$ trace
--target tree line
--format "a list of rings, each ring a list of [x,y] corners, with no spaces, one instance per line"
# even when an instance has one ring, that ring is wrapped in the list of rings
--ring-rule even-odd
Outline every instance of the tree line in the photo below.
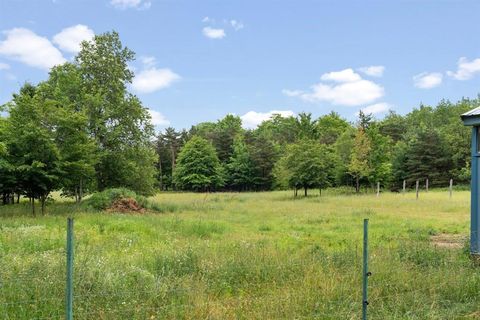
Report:
[[[122,44],[117,32],[108,32],[82,43],[81,50],[73,61],[52,68],[47,79],[35,85],[27,83],[0,109],[7,114],[0,118],[0,194],[3,204],[17,203],[21,196],[30,199],[35,214],[35,201],[39,201],[43,211],[52,191],[60,189],[63,195],[74,197],[79,202],[87,193],[114,187],[125,187],[145,195],[153,194],[156,190],[231,191],[256,191],[291,188],[306,195],[309,189],[323,189],[328,187],[349,186],[360,192],[361,188],[371,187],[378,182],[392,190],[400,189],[405,179],[410,187],[419,179],[429,179],[431,186],[445,186],[451,178],[460,183],[468,183],[470,171],[470,130],[462,125],[458,115],[480,105],[480,99],[463,99],[455,103],[442,100],[436,107],[421,105],[404,116],[391,111],[381,120],[359,111],[357,122],[351,123],[335,112],[315,118],[308,112],[289,117],[274,115],[254,129],[243,129],[240,116],[228,115],[216,122],[203,122],[183,130],[168,128],[155,135],[148,110],[137,97],[127,90],[135,74],[127,66],[135,57],[134,52]]]
[[[455,103],[443,100],[435,107],[422,105],[404,116],[391,111],[381,120],[360,111],[356,123],[349,122],[334,112],[315,118],[309,113],[301,113],[296,116],[286,117],[275,115],[252,130],[243,130],[240,116],[228,115],[215,122],[205,122],[193,126],[188,130],[177,131],[173,128],[168,128],[159,134],[156,142],[158,186],[161,190],[215,190],[254,191],[292,188],[296,192],[303,188],[305,196],[311,188],[322,189],[329,187],[349,186],[360,192],[362,187],[372,188],[378,183],[393,191],[400,190],[405,179],[407,187],[412,187],[417,180],[429,179],[431,187],[447,186],[450,179],[454,179],[457,183],[468,183],[470,176],[470,130],[462,124],[459,115],[480,105],[480,99],[463,99]]]

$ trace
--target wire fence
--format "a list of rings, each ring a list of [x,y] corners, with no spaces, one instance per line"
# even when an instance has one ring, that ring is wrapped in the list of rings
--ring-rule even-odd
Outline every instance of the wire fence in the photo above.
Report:
[[[255,266],[256,270],[242,270],[239,265],[240,273],[231,276],[235,277],[243,272],[248,282],[249,276],[257,282],[259,278],[270,279],[272,274],[322,273],[322,265],[339,263],[340,272],[332,277],[333,282],[343,281],[340,275],[350,280],[337,291],[333,302],[320,294],[314,295],[312,290],[329,291],[329,283],[315,283],[305,288],[305,294],[300,296],[287,291],[271,296],[267,293],[252,295],[241,290],[231,292],[220,300],[211,299],[211,295],[203,295],[198,292],[212,290],[208,288],[193,288],[191,283],[175,275],[188,275],[188,270],[182,272],[182,261],[172,262],[173,266],[163,265],[159,271],[161,275],[173,275],[167,281],[163,276],[144,284],[143,274],[134,279],[130,277],[118,285],[118,279],[122,279],[122,273],[113,275],[106,271],[106,264],[99,264],[96,270],[84,268],[88,263],[90,247],[84,239],[78,239],[82,245],[73,245],[73,226],[68,234],[67,239],[71,236],[72,242],[63,249],[45,254],[48,265],[34,265],[34,269],[24,270],[20,269],[0,270],[0,318],[5,319],[189,319],[201,319],[244,318],[255,317],[251,310],[263,310],[273,318],[304,319],[367,319],[368,312],[387,304],[391,309],[397,300],[405,297],[428,299],[449,288],[447,283],[444,287],[438,285],[433,288],[412,286],[413,283],[423,283],[425,279],[414,273],[408,278],[408,283],[398,283],[396,270],[381,268],[376,254],[379,249],[374,246],[370,254],[359,245],[345,254],[338,252],[310,260],[289,260],[275,261],[267,260]],[[116,286],[108,286],[109,277],[115,277]],[[362,257],[369,263],[370,269],[361,265]],[[281,284],[272,282],[270,287],[282,289]],[[368,283],[362,282],[371,270],[372,274]],[[364,290],[368,290],[368,299],[366,300]],[[365,301],[369,301],[367,313],[366,308]],[[442,264],[449,264],[448,258]],[[358,283],[353,289],[351,283]],[[393,250],[387,247],[381,250]],[[237,279],[229,279],[234,283]]]

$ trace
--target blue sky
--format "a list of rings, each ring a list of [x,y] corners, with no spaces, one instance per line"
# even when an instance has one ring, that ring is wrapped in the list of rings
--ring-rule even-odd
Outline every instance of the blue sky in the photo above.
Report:
[[[0,0],[0,103],[7,102],[25,81],[36,83],[47,77],[49,67],[72,58],[78,48],[78,41],[109,30],[117,30],[124,44],[136,52],[138,58],[131,66],[137,77],[131,88],[151,110],[158,129],[170,125],[180,129],[202,121],[213,121],[231,113],[242,116],[245,127],[253,127],[273,111],[287,115],[307,111],[319,116],[333,110],[352,121],[360,108],[372,112],[380,119],[389,108],[403,114],[420,104],[436,104],[442,97],[455,101],[463,97],[476,97],[480,90],[480,25],[478,21],[480,1],[279,1],[131,0]]]

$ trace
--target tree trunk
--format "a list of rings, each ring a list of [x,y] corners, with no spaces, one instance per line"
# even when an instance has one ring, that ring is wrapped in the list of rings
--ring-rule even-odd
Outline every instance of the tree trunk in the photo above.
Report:
[[[356,176],[356,193],[359,193],[359,176]]]
[[[35,206],[34,197],[29,198],[31,199],[32,213],[35,218],[36,216]]]
[[[304,187],[304,196],[307,197],[307,192],[308,188],[306,187]]]
[[[79,192],[78,197],[78,203],[80,203],[82,201],[83,197],[83,178],[80,178]]]
[[[158,162],[159,179],[159,184],[160,190],[164,191],[163,190],[163,176],[162,171],[161,158],[160,153],[159,151]]]
[[[41,204],[41,213],[43,217],[45,214],[45,208],[46,196],[42,195],[40,198]]]
[[[20,198],[20,193],[17,193],[17,204],[19,204]]]
[[[175,190],[174,184],[173,181],[175,166],[176,162],[175,155],[176,157],[175,152],[175,150],[173,146],[171,148],[172,164],[172,170],[171,174],[172,180],[172,189]]]

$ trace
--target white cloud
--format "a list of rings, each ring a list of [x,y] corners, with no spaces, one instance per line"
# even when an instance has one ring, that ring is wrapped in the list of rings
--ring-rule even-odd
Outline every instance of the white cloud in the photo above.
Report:
[[[205,36],[212,39],[221,39],[225,37],[226,35],[225,31],[222,29],[217,29],[209,27],[205,27],[202,31],[204,35]]]
[[[6,70],[10,69],[10,65],[9,65],[5,63],[0,62],[0,70]]]
[[[46,38],[38,35],[28,29],[22,28],[15,28],[2,32],[6,35],[6,39],[0,42],[0,54],[34,67],[45,69],[49,69],[55,65],[61,64],[66,61],[60,51],[52,45],[52,43]]]
[[[212,21],[208,16],[205,16],[202,20],[202,22],[206,23]]]
[[[437,72],[431,73],[423,72],[413,77],[414,85],[415,87],[423,89],[430,89],[438,86],[442,83],[443,77],[444,76],[440,73],[435,73]]]
[[[74,26],[63,29],[60,33],[56,34],[53,38],[53,43],[59,46],[59,48],[65,51],[76,53],[80,51],[80,45],[82,41],[87,40],[91,40],[94,36],[94,32],[87,26],[80,24]]]
[[[457,80],[468,80],[474,77],[476,73],[477,74],[480,73],[480,58],[475,59],[470,61],[466,58],[465,57],[461,57],[458,62],[458,67],[456,72],[448,71],[447,74]]]
[[[116,8],[124,10],[129,8],[144,9],[149,9],[151,6],[151,1],[145,0],[111,0],[110,3],[112,5]]]
[[[151,120],[152,124],[156,126],[166,126],[170,125],[170,121],[161,113],[157,111],[150,109],[148,109],[149,114],[150,112]]]
[[[150,93],[170,86],[174,82],[180,80],[181,77],[169,69],[159,69],[155,67],[151,67],[142,71],[136,75],[132,82],[132,87],[137,91],[143,93]]]
[[[339,71],[326,73],[321,76],[321,80],[325,81],[344,82],[352,82],[361,80],[361,76],[353,71],[351,68],[350,68]]]
[[[385,68],[386,67],[378,65],[380,66],[372,66],[362,67],[358,69],[358,70],[366,75],[374,77],[382,77],[385,69]]]
[[[254,129],[264,121],[269,120],[274,114],[278,114],[283,117],[285,117],[294,116],[295,112],[288,110],[272,110],[272,111],[261,113],[263,112],[260,112],[250,111],[240,117],[241,118],[243,127],[249,129]]]
[[[360,75],[350,68],[341,71],[325,73],[320,77],[324,81],[329,81],[338,82],[334,84],[322,83],[322,82],[315,84],[311,87],[311,91],[307,92],[298,90],[289,90],[285,89],[281,92],[288,96],[295,96],[309,102],[327,102],[334,105],[355,106],[369,104],[384,96],[385,92],[383,87],[376,83],[368,80],[362,79]]]
[[[362,111],[367,114],[376,114],[385,112],[392,108],[392,105],[385,103],[381,102],[383,103],[378,103],[362,108]]]
[[[283,89],[282,92],[285,95],[291,97],[295,97],[299,96],[303,94],[303,91],[299,90],[293,90]]]
[[[155,65],[156,63],[156,58],[152,56],[142,56],[140,59],[143,64],[147,67],[150,67]]]
[[[240,30],[244,28],[244,24],[243,23],[236,20],[230,20],[230,23],[234,30],[236,31]]]

